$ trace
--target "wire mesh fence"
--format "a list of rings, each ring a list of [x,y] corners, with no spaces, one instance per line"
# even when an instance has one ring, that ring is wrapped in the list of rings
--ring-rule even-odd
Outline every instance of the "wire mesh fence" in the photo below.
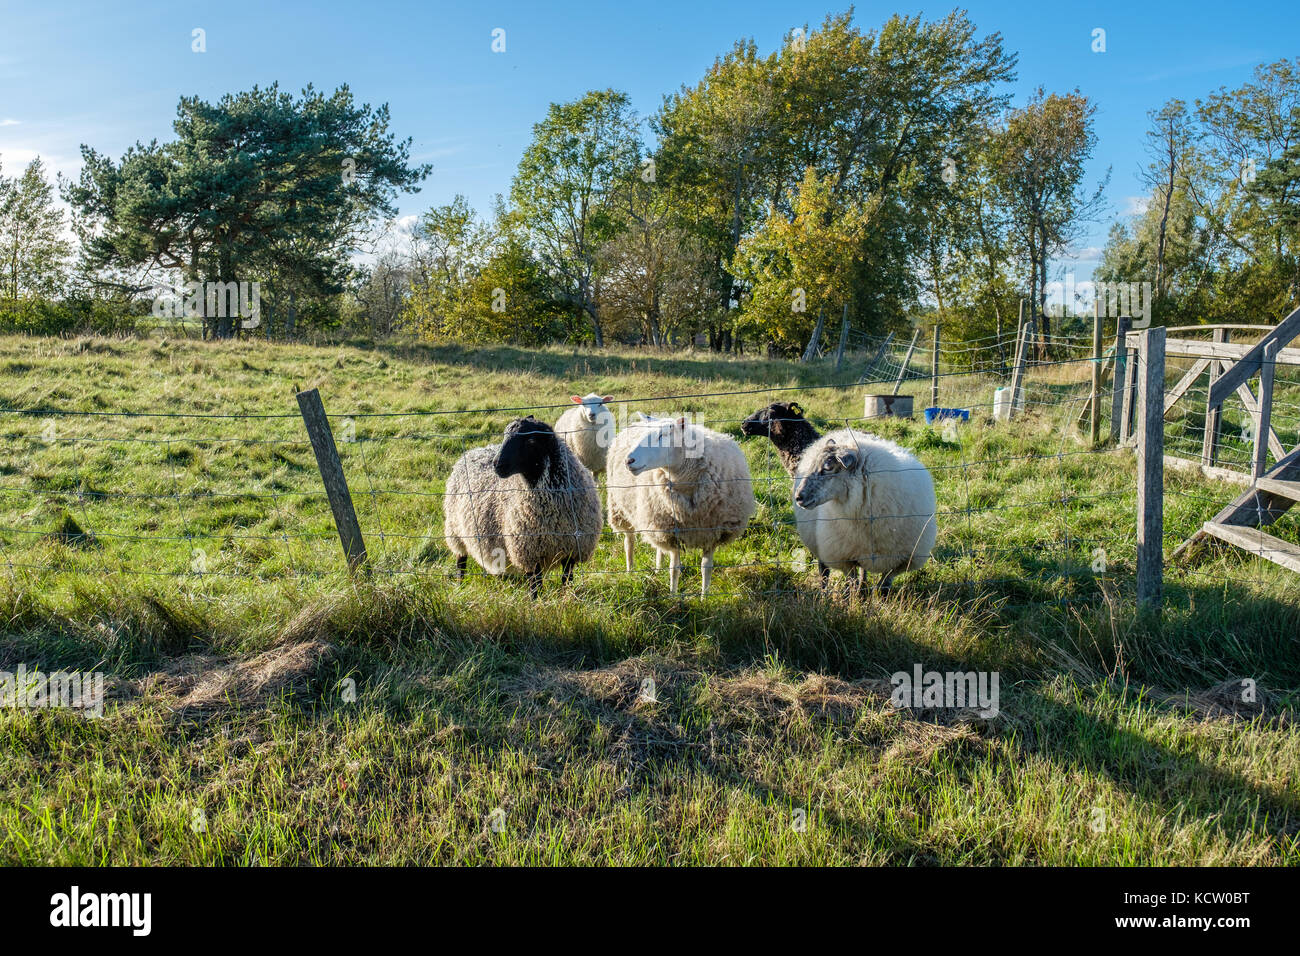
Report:
[[[680,416],[739,441],[756,509],[743,535],[717,550],[709,600],[765,598],[818,591],[818,559],[798,536],[791,478],[773,441],[740,433],[744,418],[773,402],[796,402],[819,433],[848,428],[876,435],[911,449],[935,481],[937,540],[928,565],[897,580],[905,588],[957,602],[984,597],[1004,607],[1055,606],[1133,595],[1137,506],[1132,456],[1104,440],[1094,447],[1086,432],[1094,358],[1092,336],[1058,336],[1047,359],[1026,365],[1019,401],[1008,420],[995,414],[995,393],[1009,384],[1017,343],[1005,337],[923,349],[895,339],[882,349],[864,386],[846,362],[845,383],[688,392],[644,397],[616,396],[609,404],[622,430],[634,426],[635,413]],[[337,576],[344,568],[331,510],[299,412],[287,400],[283,411],[227,415],[43,408],[0,409],[0,436],[9,460],[0,467],[0,567],[30,583],[48,575],[167,577],[198,593],[223,594],[224,582],[313,580]],[[456,559],[443,540],[448,476],[455,461],[470,448],[499,443],[507,423],[526,414],[554,423],[569,402],[546,400],[402,411],[330,409],[330,422],[368,549],[367,573],[446,582]],[[653,549],[637,544],[633,571],[626,570],[621,537],[604,521],[595,555],[575,568],[574,591],[621,600],[666,592],[667,569],[656,569]],[[1224,485],[1188,476],[1167,484],[1166,551],[1228,500]],[[927,406],[934,376],[942,408],[966,413],[926,424],[923,418],[865,417],[864,395],[897,390]],[[1300,441],[1300,382],[1291,368],[1278,378],[1274,420],[1279,440],[1288,450]],[[1203,429],[1194,388],[1165,425],[1168,450],[1188,448]],[[1224,407],[1222,461],[1226,468],[1245,464],[1247,408]],[[471,561],[463,588],[482,597],[509,588]],[[683,594],[698,594],[699,552],[687,553]],[[1114,385],[1108,380],[1098,400],[1108,426]],[[1165,380],[1178,381],[1187,366],[1171,359]],[[611,489],[603,475],[597,483],[603,511]],[[1226,583],[1222,564],[1199,573]],[[853,355],[871,353],[870,341]]]

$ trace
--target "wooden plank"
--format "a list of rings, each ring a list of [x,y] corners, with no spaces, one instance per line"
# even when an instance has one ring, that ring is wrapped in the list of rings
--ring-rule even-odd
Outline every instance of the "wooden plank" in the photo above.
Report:
[[[840,370],[847,342],[849,327],[849,306],[847,303],[844,307],[840,336],[836,354],[834,370],[838,373]]]
[[[1231,483],[1246,487],[1253,487],[1254,483],[1249,474],[1221,467],[1207,466],[1200,461],[1173,456],[1164,455],[1164,463],[1166,467],[1174,470],[1196,475],[1200,477]]]
[[[1261,477],[1255,483],[1257,488],[1275,495],[1279,495],[1300,503],[1300,481],[1287,481],[1265,477]]]
[[[1216,524],[1265,526],[1273,523],[1296,503],[1289,497],[1271,492],[1256,483],[1213,517]],[[1274,465],[1264,477],[1284,481],[1300,481],[1300,447],[1297,447]],[[1175,560],[1185,554],[1204,538],[1205,534],[1203,530],[1194,534],[1181,544],[1171,556]]]
[[[1292,544],[1253,527],[1220,524],[1212,521],[1204,524],[1202,529],[1205,533],[1230,543],[1257,556],[1294,571],[1300,572],[1300,546]]]
[[[1164,414],[1166,418],[1172,408],[1206,369],[1210,363],[1211,359],[1200,359],[1183,377],[1167,394],[1165,402]]]
[[[1300,308],[1297,308],[1270,333],[1253,346],[1246,355],[1226,370],[1210,389],[1209,405],[1220,405],[1224,399],[1236,391],[1237,387],[1248,380],[1260,369],[1266,349],[1279,349],[1289,343],[1300,331]]]
[[[1254,346],[1246,344],[1228,344],[1216,342],[1206,342],[1182,339],[1171,339],[1168,343],[1170,347],[1166,357],[1212,358],[1228,361],[1236,361],[1245,358]],[[1278,351],[1277,364],[1293,366],[1300,366],[1300,348],[1285,348]]]
[[[1125,382],[1121,415],[1121,444],[1129,444],[1133,439],[1134,422],[1138,405],[1137,392],[1138,370],[1138,353],[1134,351],[1129,355],[1126,367]]]
[[[1258,418],[1259,407],[1254,394],[1250,390],[1249,385],[1244,383],[1238,388],[1237,393],[1252,421]],[[1269,448],[1273,454],[1275,460],[1281,460],[1284,456],[1285,450],[1271,424],[1268,430]]]
[[[339,456],[318,390],[312,389],[297,393],[298,404],[308,433],[349,568],[353,570],[365,564],[368,556]]]
[[[1273,387],[1275,367],[1274,357],[1280,346],[1277,342],[1267,342],[1265,346],[1260,366],[1260,391],[1254,418],[1255,424],[1254,444],[1252,462],[1252,477],[1258,478],[1265,474],[1269,444],[1269,438],[1273,436],[1271,424],[1271,413],[1273,401]]]
[[[893,390],[893,394],[897,395],[906,377],[915,348],[921,333],[918,327],[914,332]]]
[[[1158,609],[1162,601],[1163,583],[1163,483],[1165,331],[1162,326],[1142,331],[1138,363],[1139,404],[1143,411],[1139,434],[1137,478],[1137,602],[1139,606]]]
[[[1217,458],[1221,434],[1221,403],[1217,406],[1209,402],[1207,393],[1207,411],[1203,435],[1202,462],[1206,467],[1213,467]],[[1209,363],[1210,392],[1222,371],[1223,364],[1215,359]],[[1214,339],[1216,343],[1227,342],[1230,334],[1229,330],[1220,328],[1214,331]]]

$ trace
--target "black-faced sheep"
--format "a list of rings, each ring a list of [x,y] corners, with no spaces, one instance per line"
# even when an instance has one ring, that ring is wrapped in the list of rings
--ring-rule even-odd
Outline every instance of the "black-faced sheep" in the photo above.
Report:
[[[445,540],[456,558],[457,577],[463,576],[470,556],[490,574],[498,575],[512,569],[526,573],[533,597],[539,593],[544,570],[559,563],[563,570],[563,583],[568,584],[575,564],[591,559],[602,529],[600,504],[593,477],[549,425],[531,416],[513,421],[506,429],[502,444],[472,449],[455,462],[445,490]]]
[[[645,419],[617,435],[609,450],[607,491],[609,523],[616,532],[623,532],[627,571],[633,570],[634,535],[639,534],[659,552],[670,556],[670,591],[678,592],[682,549],[702,549],[702,595],[709,591],[715,548],[741,536],[755,511],[752,482],[745,457],[734,439],[681,418],[673,419]]]
[[[793,476],[804,451],[821,437],[816,428],[804,417],[802,408],[797,402],[775,402],[757,411],[742,422],[741,427],[742,433],[748,436],[764,436],[770,438],[777,449],[786,473]]]
[[[932,475],[911,452],[892,442],[850,429],[840,429],[825,436],[804,451],[795,476],[793,495],[797,531],[802,541],[823,566],[823,584],[828,574],[827,568],[859,572],[858,588],[866,572],[882,573],[881,588],[887,588],[896,573],[920,568],[929,560],[937,535],[936,500]]]

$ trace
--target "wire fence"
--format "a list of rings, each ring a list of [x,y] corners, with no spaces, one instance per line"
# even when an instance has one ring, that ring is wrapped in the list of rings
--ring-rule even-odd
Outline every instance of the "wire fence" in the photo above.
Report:
[[[811,386],[766,387],[616,398],[608,404],[624,429],[637,413],[690,416],[693,422],[739,440],[757,507],[744,535],[718,549],[709,599],[772,597],[818,590],[818,559],[798,536],[790,479],[771,440],[740,435],[743,419],[773,402],[796,402],[820,433],[846,427],[886,437],[912,450],[934,479],[938,536],[930,563],[898,583],[959,602],[981,596],[1007,608],[1051,606],[1132,596],[1137,504],[1131,456],[1105,441],[1093,447],[1086,432],[1094,357],[1091,336],[1057,336],[1047,359],[1027,365],[1014,417],[1003,421],[994,415],[994,392],[1008,385],[1016,341],[1005,336],[931,348],[881,337],[857,342],[852,356],[875,356],[861,386],[862,368],[846,363],[841,383]],[[29,585],[48,575],[168,578],[198,593],[222,594],[224,584],[327,579],[344,569],[331,510],[299,412],[288,401],[283,412],[190,414],[134,410],[0,408],[0,443],[8,451],[0,469],[0,566]],[[456,459],[472,448],[499,443],[507,422],[529,413],[552,423],[570,404],[557,401],[393,412],[331,409],[330,422],[369,552],[368,574],[447,580],[456,564],[443,536],[448,476]],[[623,599],[666,591],[667,570],[655,570],[652,550],[639,543],[632,573],[625,568],[621,537],[604,521],[594,558],[576,566],[574,589]],[[1217,482],[1182,476],[1166,482],[1166,552],[1225,504],[1234,492]],[[864,417],[863,396],[876,390],[912,396],[924,406],[936,381],[942,407],[968,413],[926,425],[921,418]],[[1190,388],[1166,422],[1167,453],[1199,453],[1205,391]],[[1272,422],[1285,450],[1300,444],[1300,379],[1279,365]],[[1224,406],[1221,463],[1230,469],[1248,464],[1250,414],[1240,398]],[[465,588],[509,588],[471,561]],[[1232,567],[1236,582],[1252,567],[1261,586],[1273,580],[1267,566],[1245,558]],[[698,594],[698,551],[688,557],[683,594]],[[1212,571],[1179,571],[1221,587],[1231,576],[1217,563]],[[1098,400],[1108,435],[1114,383],[1107,382]],[[1190,363],[1170,359],[1165,381],[1177,381]],[[603,510],[611,489],[603,477],[598,483]],[[877,511],[873,519],[906,517]]]

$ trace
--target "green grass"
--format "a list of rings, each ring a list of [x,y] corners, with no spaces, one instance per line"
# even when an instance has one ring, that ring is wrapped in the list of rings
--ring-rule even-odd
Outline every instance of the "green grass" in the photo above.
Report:
[[[777,397],[796,397],[819,425],[858,421],[866,388],[839,388],[830,367],[698,355],[387,344],[321,347],[185,341],[0,338],[0,668],[99,669],[108,675],[110,703],[99,720],[59,711],[0,710],[0,863],[794,863],[1295,864],[1300,861],[1300,737],[1292,726],[1300,679],[1300,587],[1295,576],[1230,548],[1212,548],[1168,573],[1162,619],[1133,611],[1134,468],[1131,453],[1091,448],[1074,426],[1089,369],[1072,364],[1030,373],[1028,415],[1011,425],[988,421],[994,378],[945,377],[940,404],[976,407],[971,424],[946,433],[914,421],[873,421],[868,427],[915,449],[935,475],[942,516],[935,561],[884,597],[821,593],[790,525],[789,483],[767,441],[743,440],[761,505],[748,535],[719,552],[713,594],[701,601],[694,557],[677,599],[642,546],[635,575],[623,574],[621,548],[609,535],[570,591],[553,575],[536,604],[522,582],[475,576],[453,585],[441,534],[441,492],[451,464],[464,449],[495,440],[513,413],[480,408],[548,406],[592,389],[622,397],[724,394],[632,405],[649,412],[687,411],[738,437],[740,418]],[[373,563],[369,575],[349,581],[293,394],[319,387],[335,431]],[[888,675],[920,663],[929,670],[994,670],[1000,675],[1000,715],[893,709]],[[1167,474],[1166,547],[1172,548],[1237,493],[1235,487]],[[53,411],[164,413],[153,418],[57,414]],[[1170,441],[1200,427],[1174,415]],[[1273,530],[1300,541],[1295,516]],[[1242,701],[1241,681],[1255,681],[1257,700]],[[905,386],[924,405],[928,382]]]

